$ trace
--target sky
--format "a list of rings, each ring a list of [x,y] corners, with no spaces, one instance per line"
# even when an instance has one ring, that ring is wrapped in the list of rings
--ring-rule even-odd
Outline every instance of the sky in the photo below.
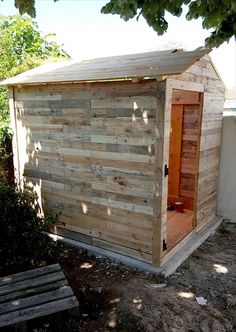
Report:
[[[36,19],[40,29],[44,34],[51,33],[56,33],[54,40],[63,45],[63,47],[74,60],[86,59],[107,56],[145,52],[173,48],[183,48],[186,50],[192,50],[204,45],[204,39],[209,35],[209,31],[202,30],[201,19],[191,21],[186,21],[184,15],[179,18],[169,15],[165,16],[169,24],[168,32],[162,36],[160,36],[148,26],[144,19],[140,18],[138,22],[135,19],[125,22],[116,15],[105,15],[100,13],[101,7],[109,0],[60,0],[56,2],[52,0],[36,0]],[[232,39],[229,44],[225,43],[220,47],[211,51],[211,57],[218,71],[224,82],[227,89],[231,89],[236,87],[236,50],[235,41]],[[0,15],[13,15],[18,13],[14,5],[14,0],[5,0],[0,2]]]

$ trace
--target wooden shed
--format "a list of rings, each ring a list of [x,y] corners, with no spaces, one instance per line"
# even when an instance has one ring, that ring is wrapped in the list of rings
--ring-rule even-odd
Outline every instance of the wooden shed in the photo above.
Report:
[[[216,210],[224,87],[205,49],[192,51],[172,50],[97,59],[79,62],[50,63],[3,81],[0,85],[7,85],[10,90],[11,119],[14,130],[14,155],[15,175],[18,182],[33,186],[39,195],[42,213],[52,210],[61,213],[60,225],[54,229],[56,233],[86,244],[90,248],[101,248],[106,252],[113,252],[147,263],[145,266],[165,267],[168,262],[181,261],[199,245],[220,223]]]

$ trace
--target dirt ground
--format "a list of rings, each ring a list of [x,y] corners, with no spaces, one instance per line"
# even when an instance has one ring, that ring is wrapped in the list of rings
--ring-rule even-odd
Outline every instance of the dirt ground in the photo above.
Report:
[[[139,272],[101,257],[96,257],[82,250],[66,247],[59,261],[78,299],[80,307],[69,312],[49,316],[43,319],[39,319],[28,323],[28,330],[36,332],[65,332],[79,331],[83,332],[110,331],[134,332],[138,331],[147,332],[161,331],[174,332],[196,331],[209,332],[236,331],[236,225],[230,224],[224,224],[219,230],[200,247],[174,274],[167,278],[159,276],[154,276],[149,273]],[[197,303],[196,297],[204,297],[207,301],[207,305],[201,305]],[[157,288],[157,284],[162,284],[163,288]]]

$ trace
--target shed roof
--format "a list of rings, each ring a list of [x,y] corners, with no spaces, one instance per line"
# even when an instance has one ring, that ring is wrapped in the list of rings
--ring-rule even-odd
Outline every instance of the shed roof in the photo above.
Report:
[[[125,79],[142,78],[154,78],[158,76],[166,75],[179,74],[183,72],[203,56],[211,51],[201,48],[200,48],[194,51],[172,50],[161,51],[119,56],[115,56],[82,61],[78,62],[74,61],[57,62],[45,64],[31,70],[27,71],[12,78],[7,79],[1,82],[0,85],[37,84],[48,83],[71,82],[77,82],[96,81]]]

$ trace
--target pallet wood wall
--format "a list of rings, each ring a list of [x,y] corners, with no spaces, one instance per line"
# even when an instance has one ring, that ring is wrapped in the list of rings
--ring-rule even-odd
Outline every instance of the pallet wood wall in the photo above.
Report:
[[[203,93],[202,118],[200,132],[199,161],[199,170],[197,182],[197,190],[196,195],[197,199],[196,206],[196,227],[198,228],[212,220],[216,215],[216,210],[218,183],[219,160],[221,137],[222,118],[224,98],[224,86],[213,66],[208,55],[197,62],[181,75],[171,77],[168,83],[172,86],[171,80],[175,81],[179,87],[184,89],[187,86],[190,91],[193,83],[193,89]]]
[[[197,182],[198,164],[198,149],[200,117],[199,114],[201,111],[199,105],[183,105],[183,133],[182,138],[181,161],[181,166],[180,173],[181,171],[180,182],[180,196],[188,199],[193,202],[195,198],[195,187]],[[192,203],[191,209],[194,209],[194,203]]]
[[[161,263],[161,257],[165,256],[168,178],[164,174],[164,165],[168,164],[169,152],[170,113],[172,104],[172,89],[177,89],[198,91],[204,93],[200,144],[199,149],[199,171],[197,182],[196,227],[200,227],[215,216],[217,191],[220,142],[222,118],[224,87],[206,55],[181,75],[172,77],[160,82],[150,80],[136,83],[130,81],[102,83],[90,83],[13,87],[12,103],[14,99],[12,118],[15,123],[15,172],[20,180],[25,179],[37,190],[42,207],[42,212],[49,210],[62,211],[60,229],[75,231],[79,239],[89,244],[108,249],[158,265]]]
[[[121,82],[102,83],[56,85],[15,88],[15,104],[19,154],[20,158],[19,166],[21,177],[32,183],[40,195],[43,211],[52,210],[63,213],[60,218],[61,226],[86,235],[87,243],[113,250],[147,261],[152,261],[153,212],[154,173],[156,136],[155,129],[156,106],[157,102],[156,94],[157,82],[150,82],[143,83]]]

